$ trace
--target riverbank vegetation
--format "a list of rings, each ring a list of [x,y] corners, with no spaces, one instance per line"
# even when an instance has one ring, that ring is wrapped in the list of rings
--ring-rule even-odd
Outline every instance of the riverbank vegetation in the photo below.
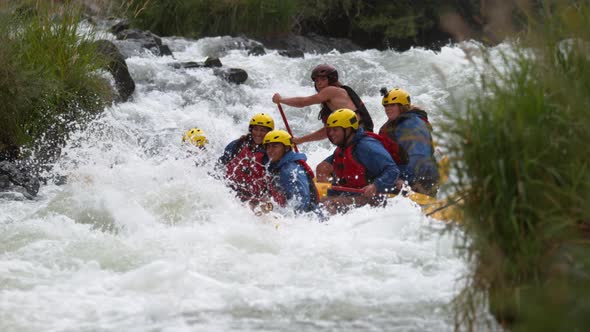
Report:
[[[164,36],[176,35],[196,38],[208,36],[231,35],[242,33],[253,35],[259,35],[278,34],[288,32],[293,22],[292,16],[295,12],[295,1],[289,0],[264,0],[230,1],[202,0],[195,1],[185,0],[168,1],[164,0],[131,0],[123,4],[125,13],[131,18],[134,25],[142,29],[149,30],[157,34]]]
[[[98,69],[102,67],[102,63],[90,41],[92,36],[80,34],[80,11],[74,6],[68,4],[60,5],[44,1],[28,2],[5,2],[0,5],[0,44],[0,100],[2,104],[0,111],[0,159],[23,158],[22,149],[40,148],[36,151],[38,162],[49,161],[57,151],[55,147],[63,143],[70,127],[83,123],[85,118],[103,110],[105,105],[110,99],[110,88],[107,81],[99,76]]]
[[[462,225],[465,232],[462,252],[472,264],[467,286],[456,301],[457,326],[461,329],[479,330],[475,323],[482,304],[487,305],[497,321],[512,331],[584,331],[590,310],[587,299],[590,295],[590,159],[588,152],[590,113],[590,9],[587,2],[548,1],[539,12],[523,6],[520,15],[527,18],[528,28],[504,55],[501,63],[488,62],[482,77],[482,91],[467,103],[466,112],[450,112],[445,116],[450,120],[443,130],[448,134],[449,149],[454,159],[456,178],[452,179],[455,189],[463,193],[464,219]],[[483,49],[484,55],[491,49]]]
[[[334,37],[347,38],[364,47],[381,49],[390,47],[403,49],[418,45],[429,46],[438,43],[446,44],[452,36],[439,26],[439,16],[445,12],[459,13],[472,26],[478,25],[474,19],[479,13],[480,1],[461,1],[447,2],[429,1],[395,2],[384,0],[363,1],[359,0],[253,0],[231,1],[205,0],[130,0],[122,2],[121,6],[134,25],[141,29],[146,29],[163,36],[177,35],[196,38],[210,36],[245,34],[252,37],[266,37],[281,36],[291,33],[304,35],[310,33]]]

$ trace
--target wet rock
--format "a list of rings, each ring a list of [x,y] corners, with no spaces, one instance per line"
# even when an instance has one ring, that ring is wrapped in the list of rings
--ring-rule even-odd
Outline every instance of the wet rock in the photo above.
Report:
[[[222,64],[219,58],[215,57],[208,57],[205,61],[205,67],[210,67],[208,68],[217,67],[221,67],[222,65]]]
[[[0,199],[16,201],[21,201],[25,200],[25,196],[21,193],[15,192],[0,192]]]
[[[164,44],[160,46],[160,55],[163,56],[172,56],[173,54],[171,50],[168,45]]]
[[[304,58],[304,52],[300,50],[283,50],[278,52],[279,55],[291,58]]]
[[[222,78],[227,81],[233,83],[237,84],[241,84],[245,82],[247,80],[248,76],[247,72],[245,70],[237,68],[228,68],[226,69],[215,69],[214,72],[215,75]]]
[[[336,38],[317,35],[312,33],[304,36],[292,34],[285,36],[268,37],[264,38],[258,38],[257,41],[261,42],[268,48],[291,51],[300,51],[304,53],[317,53],[321,54],[336,50],[342,53],[363,50],[360,46],[348,39],[342,38]]]
[[[208,68],[221,67],[222,65],[221,61],[217,58],[213,58],[209,57],[203,62],[192,62],[194,61],[177,63],[169,64],[173,67],[177,69],[184,68],[184,69],[199,68]]]
[[[38,193],[40,186],[40,180],[34,175],[32,170],[9,161],[2,161],[0,164],[0,189],[4,191],[10,190],[20,192],[27,198],[31,199]]]
[[[58,186],[64,185],[68,183],[68,177],[64,175],[57,175],[53,177],[53,183]]]
[[[116,35],[117,40],[124,41],[129,41],[126,46],[134,46],[150,50],[154,54],[160,56],[172,56],[172,53],[170,49],[167,45],[163,45],[160,37],[148,31],[144,31],[137,29],[126,29],[118,32]],[[140,50],[136,50],[138,54]]]
[[[243,37],[236,37],[225,36],[221,37],[217,37],[207,38],[207,43],[203,47],[203,52],[209,56],[221,58],[227,54],[230,50],[244,50],[251,54],[261,55],[264,50],[264,45],[257,41]]]
[[[0,161],[5,161],[3,160],[12,161],[16,160],[19,158],[20,150],[18,146],[12,142],[4,142],[0,141]]]
[[[115,81],[116,87],[119,95],[120,101],[127,101],[133,93],[135,89],[135,84],[129,72],[127,65],[123,56],[115,45],[111,42],[107,40],[99,40],[94,42],[97,48],[97,52],[105,57],[107,61],[106,65],[108,70],[112,75]]]
[[[263,45],[255,45],[248,50],[248,55],[257,56],[265,55],[266,53],[265,49],[264,49]]]
[[[116,35],[121,32],[130,28],[130,24],[128,20],[121,20],[112,26],[108,31],[111,33]]]
[[[9,188],[11,184],[10,179],[8,175],[2,174],[4,175],[0,175],[0,190],[5,190]]]
[[[168,64],[171,66],[176,69],[180,69],[182,68],[186,69],[197,68],[202,68],[204,67],[204,63],[194,62],[190,61],[192,62],[184,62]]]

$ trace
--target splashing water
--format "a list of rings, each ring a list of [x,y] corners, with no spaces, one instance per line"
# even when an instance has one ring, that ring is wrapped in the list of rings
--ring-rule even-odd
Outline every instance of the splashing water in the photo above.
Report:
[[[242,85],[234,85],[217,78],[210,69],[173,69],[169,64],[176,61],[202,61],[210,50],[223,43],[222,37],[197,40],[167,39],[176,59],[145,54],[126,60],[138,87],[132,101],[110,107],[85,130],[73,134],[53,172],[69,176],[67,185],[46,185],[34,201],[0,201],[0,331],[148,331],[240,330],[323,331],[352,330],[435,331],[453,330],[450,302],[457,293],[467,265],[453,250],[456,231],[444,232],[445,224],[422,216],[419,208],[405,198],[391,199],[386,208],[361,208],[320,224],[312,217],[275,213],[259,218],[234,198],[224,184],[210,175],[213,162],[220,156],[225,145],[246,132],[249,118],[260,111],[273,115],[278,128],[284,128],[277,107],[270,101],[274,91],[288,97],[314,94],[309,72],[316,64],[329,63],[339,69],[341,82],[352,86],[364,100],[378,128],[387,119],[380,105],[379,87],[403,87],[412,94],[413,102],[428,109],[435,127],[443,108],[452,107],[450,96],[467,96],[474,88],[474,70],[465,69],[467,62],[462,48],[448,46],[437,53],[416,48],[402,53],[372,50],[342,54],[335,52],[323,55],[306,54],[304,59],[285,58],[272,51],[263,56],[248,56],[244,50],[227,51],[221,59],[225,66],[246,69],[250,78]],[[318,106],[299,109],[283,106],[295,136],[306,134],[319,128]],[[205,131],[210,142],[207,152],[198,152],[180,143],[182,133],[195,126]],[[299,146],[313,168],[334,150],[328,140]]]

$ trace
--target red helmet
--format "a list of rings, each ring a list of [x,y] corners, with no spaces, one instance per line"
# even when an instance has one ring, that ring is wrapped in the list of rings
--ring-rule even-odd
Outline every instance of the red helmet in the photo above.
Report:
[[[314,68],[311,74],[311,78],[314,82],[317,77],[323,76],[328,78],[329,83],[334,83],[338,81],[338,74],[337,70],[333,67],[329,65],[325,64],[321,64],[323,65],[319,65]]]

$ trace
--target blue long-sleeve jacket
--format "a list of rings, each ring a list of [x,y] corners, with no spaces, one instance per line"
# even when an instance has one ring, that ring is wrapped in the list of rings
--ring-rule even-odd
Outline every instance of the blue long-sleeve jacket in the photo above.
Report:
[[[298,213],[313,211],[318,208],[318,204],[316,192],[311,191],[314,185],[310,180],[303,166],[297,161],[300,160],[306,161],[306,156],[302,153],[296,153],[292,151],[288,151],[279,161],[270,163],[268,167],[269,172],[274,175],[273,181],[276,189],[285,195],[288,205],[294,205],[295,212]]]
[[[407,152],[409,159],[408,164],[401,167],[401,178],[406,181],[412,186],[414,183],[423,181],[437,183],[439,179],[439,172],[438,165],[433,155],[434,150],[432,141],[431,130],[426,122],[420,119],[421,113],[411,111],[402,114],[392,125],[394,129],[392,138]],[[389,121],[383,126],[388,126]],[[388,132],[391,138],[391,131]]]
[[[392,191],[395,186],[395,182],[400,175],[400,171],[398,167],[387,150],[383,147],[382,143],[375,139],[367,136],[362,128],[359,128],[350,144],[355,144],[353,152],[353,157],[365,167],[367,178],[375,184],[378,192]],[[333,165],[333,155],[325,160]]]

